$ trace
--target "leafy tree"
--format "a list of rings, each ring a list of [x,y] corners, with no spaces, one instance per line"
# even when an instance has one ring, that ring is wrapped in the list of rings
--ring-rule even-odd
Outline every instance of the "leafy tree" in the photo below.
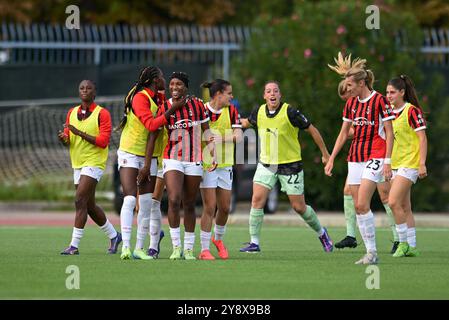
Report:
[[[85,23],[108,24],[120,23],[133,24],[162,24],[193,23],[207,25],[217,24],[226,20],[226,18],[235,14],[235,1],[231,0],[153,0],[149,1],[133,0],[76,0],[32,0],[16,1],[0,0],[0,18],[5,20],[30,23],[30,22],[49,23],[64,23],[66,17],[65,8],[70,5],[79,5],[81,16],[81,21]]]
[[[48,23],[63,23],[66,17],[65,8],[70,4],[78,5],[82,13],[82,21],[86,23],[107,24],[121,23],[132,24],[169,24],[192,23],[204,25],[222,24],[251,25],[259,15],[268,15],[272,17],[289,17],[294,6],[301,5],[319,0],[304,0],[300,1],[290,0],[243,0],[153,0],[149,1],[133,0],[28,0],[17,1],[0,0],[0,18],[7,21]],[[421,26],[430,27],[440,27],[449,26],[449,2],[445,0],[404,0],[395,4],[396,9],[413,12]],[[380,5],[391,2],[388,0],[372,0],[373,4]],[[343,1],[334,0],[334,2],[343,3]]]
[[[341,126],[341,119],[344,102],[340,100],[337,94],[337,85],[340,80],[339,76],[326,66],[332,62],[338,51],[367,59],[369,68],[373,70],[377,80],[374,86],[379,92],[384,93],[388,80],[402,73],[410,75],[418,84],[423,83],[424,76],[419,68],[419,48],[422,38],[420,30],[412,14],[396,10],[393,1],[381,8],[380,30],[370,30],[366,28],[365,21],[368,15],[364,12],[370,1],[351,1],[341,2],[331,1],[307,2],[297,1],[289,18],[275,18],[264,16],[256,19],[252,38],[245,48],[244,58],[234,61],[232,79],[235,94],[248,112],[255,105],[263,103],[262,94],[264,83],[268,80],[279,80],[285,101],[299,107],[320,130],[330,152]],[[319,208],[334,209],[341,209],[341,192],[347,172],[344,149],[339,155],[332,178],[325,177],[320,162],[319,151],[308,134],[302,134],[301,138],[305,167],[306,187],[308,200]],[[429,180],[419,184],[421,189],[425,188],[427,195],[442,197],[440,187]],[[441,209],[442,203],[431,203],[427,198],[425,209]],[[399,34],[402,34],[402,44],[397,43]],[[445,124],[437,129],[445,131]],[[438,116],[445,111],[438,111]]]

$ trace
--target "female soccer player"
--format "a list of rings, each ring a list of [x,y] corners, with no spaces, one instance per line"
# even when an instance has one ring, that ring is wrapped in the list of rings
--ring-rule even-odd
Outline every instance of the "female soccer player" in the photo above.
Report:
[[[353,248],[357,247],[356,234],[356,212],[350,189],[346,179],[345,185],[343,190],[344,196],[344,211],[346,223],[346,228],[347,234],[345,238],[335,244],[335,247],[341,249],[346,247]],[[377,184],[377,191],[386,211],[388,222],[392,231],[394,240],[392,250],[391,248],[391,253],[395,252],[399,243],[398,233],[396,231],[395,223],[392,211],[388,203],[388,196],[390,188],[390,183],[383,180]],[[338,87],[338,93],[341,99],[346,102],[350,97],[349,93],[346,88],[345,80],[341,80]],[[347,138],[352,139],[354,134],[354,130],[352,126],[351,127]]]
[[[205,106],[209,113],[210,120],[209,125],[214,138],[217,155],[217,160],[218,166],[216,170],[211,172],[205,170],[203,174],[203,179],[200,185],[201,193],[203,201],[203,211],[201,219],[201,231],[200,236],[202,249],[199,259],[204,260],[214,260],[215,258],[210,251],[211,229],[217,207],[218,209],[215,222],[214,233],[212,240],[218,251],[218,254],[221,259],[228,259],[228,251],[223,242],[227,222],[230,209],[232,191],[234,154],[234,143],[240,142],[242,138],[242,132],[239,115],[237,109],[230,102],[233,97],[231,84],[227,80],[217,79],[215,81],[202,84],[202,88],[208,88],[211,99]],[[206,152],[204,155],[203,168],[208,169],[212,165],[210,157]]]
[[[354,135],[348,157],[348,181],[357,212],[357,223],[368,253],[355,264],[374,264],[378,262],[375,234],[374,216],[370,208],[371,199],[377,185],[382,179],[382,173],[388,182],[391,177],[391,155],[393,144],[393,134],[391,121],[394,117],[385,97],[373,90],[374,75],[371,70],[367,70],[362,66],[353,64],[345,75],[347,89],[352,97],[346,103],[343,115],[343,124],[329,160],[325,167],[325,174],[331,177],[334,160],[347,139],[351,125],[354,126]]]
[[[196,221],[195,208],[195,203],[203,173],[201,140],[203,131],[210,153],[214,152],[214,144],[209,138],[209,116],[201,100],[190,96],[186,101],[189,83],[188,75],[183,72],[174,72],[170,77],[169,89],[171,97],[159,110],[159,115],[171,108],[172,104],[184,99],[183,106],[170,117],[167,126],[168,142],[164,151],[163,168],[164,178],[168,195],[168,217],[173,248],[173,252],[170,257],[171,260],[185,259],[192,260],[196,259],[193,252],[195,237],[195,225]],[[184,248],[181,247],[180,232],[180,212],[181,200],[184,211]],[[215,170],[217,163],[214,155],[210,171]]]
[[[318,218],[312,207],[306,204],[304,194],[304,177],[300,145],[298,135],[300,129],[305,130],[310,134],[322,153],[322,160],[324,164],[328,161],[329,153],[319,132],[299,110],[286,103],[281,103],[281,93],[279,84],[275,81],[270,81],[265,84],[264,93],[265,104],[255,108],[248,119],[241,119],[244,129],[252,125],[258,129],[261,149],[259,162],[253,181],[253,192],[249,223],[249,228],[251,240],[247,246],[240,249],[241,252],[260,252],[259,240],[264,214],[263,209],[269,193],[279,179],[282,188],[287,194],[292,207],[318,235],[324,250],[330,253],[333,249],[333,243],[327,232],[326,228],[322,227]]]
[[[418,178],[422,179],[427,176],[426,160],[427,154],[427,140],[425,131],[426,125],[413,83],[408,76],[402,75],[400,77],[390,80],[387,87],[387,98],[393,106],[393,110],[395,117],[393,124],[395,142],[391,159],[393,172],[393,179],[389,197],[389,202],[394,213],[400,244],[392,257],[417,256],[415,222],[411,208],[411,188]]]
[[[138,80],[129,92],[125,100],[125,115],[120,124],[122,131],[119,148],[117,152],[120,177],[124,195],[124,199],[120,215],[123,240],[121,259],[125,260],[133,258],[147,260],[152,259],[143,249],[150,217],[152,194],[157,168],[157,160],[151,157],[150,172],[154,179],[142,179],[137,184],[137,178],[140,170],[144,168],[146,152],[152,154],[153,150],[147,150],[148,133],[156,131],[160,127],[166,124],[171,115],[182,105],[182,101],[173,104],[164,114],[154,117],[158,109],[157,102],[157,90],[164,90],[165,82],[161,69],[154,67],[146,67],[140,73]],[[138,227],[136,247],[131,255],[130,244],[134,209],[137,201],[137,191],[139,195],[139,208],[137,220]]]
[[[116,231],[106,217],[104,212],[95,202],[95,189],[103,174],[108,156],[108,147],[112,130],[111,117],[109,111],[95,104],[96,86],[91,80],[82,80],[79,86],[79,96],[81,100],[81,105],[70,109],[67,115],[64,131],[59,132],[58,137],[63,144],[69,147],[72,166],[74,170],[74,182],[76,190],[75,203],[76,213],[71,245],[60,253],[66,255],[79,255],[79,244],[84,232],[88,214],[94,221],[106,234],[110,240],[110,246],[107,253],[115,254],[121,241],[121,234]]]

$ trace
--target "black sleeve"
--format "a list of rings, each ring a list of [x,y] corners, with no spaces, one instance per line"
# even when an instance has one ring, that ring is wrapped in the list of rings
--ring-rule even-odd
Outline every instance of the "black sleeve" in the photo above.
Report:
[[[293,107],[289,105],[287,111],[288,116],[291,123],[296,127],[303,130],[308,128],[312,124],[311,123],[300,111],[300,110]]]
[[[257,119],[258,113],[260,106],[256,106],[249,115],[248,120],[253,127],[257,127]]]

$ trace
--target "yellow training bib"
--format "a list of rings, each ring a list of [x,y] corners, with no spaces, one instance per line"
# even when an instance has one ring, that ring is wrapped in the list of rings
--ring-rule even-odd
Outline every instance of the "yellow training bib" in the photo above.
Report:
[[[391,162],[392,169],[405,168],[419,168],[419,140],[418,136],[414,130],[409,124],[409,109],[415,107],[409,103],[407,103],[404,109],[398,118],[393,121],[394,141]]]
[[[257,118],[257,124],[260,142],[260,161],[265,164],[282,164],[300,161],[301,159],[301,148],[298,138],[299,128],[292,125],[288,117],[287,110],[289,105],[284,103],[277,115],[271,118],[267,116],[267,108],[266,103],[259,108]]]
[[[104,170],[108,156],[108,147],[104,148],[104,149],[92,144],[78,136],[70,132],[70,154],[72,166],[75,170],[86,166],[98,167]],[[99,132],[99,128],[98,121],[100,112],[103,108],[97,105],[97,106],[88,118],[80,121],[77,116],[80,106],[75,107],[70,114],[69,123],[81,131],[92,136],[98,136]]]

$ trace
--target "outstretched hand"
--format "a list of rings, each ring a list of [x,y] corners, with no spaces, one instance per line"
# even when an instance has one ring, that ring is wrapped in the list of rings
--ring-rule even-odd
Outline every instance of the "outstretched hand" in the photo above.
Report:
[[[324,172],[327,176],[331,177],[332,175],[333,164],[333,160],[329,159],[328,159],[327,163],[324,168]]]

